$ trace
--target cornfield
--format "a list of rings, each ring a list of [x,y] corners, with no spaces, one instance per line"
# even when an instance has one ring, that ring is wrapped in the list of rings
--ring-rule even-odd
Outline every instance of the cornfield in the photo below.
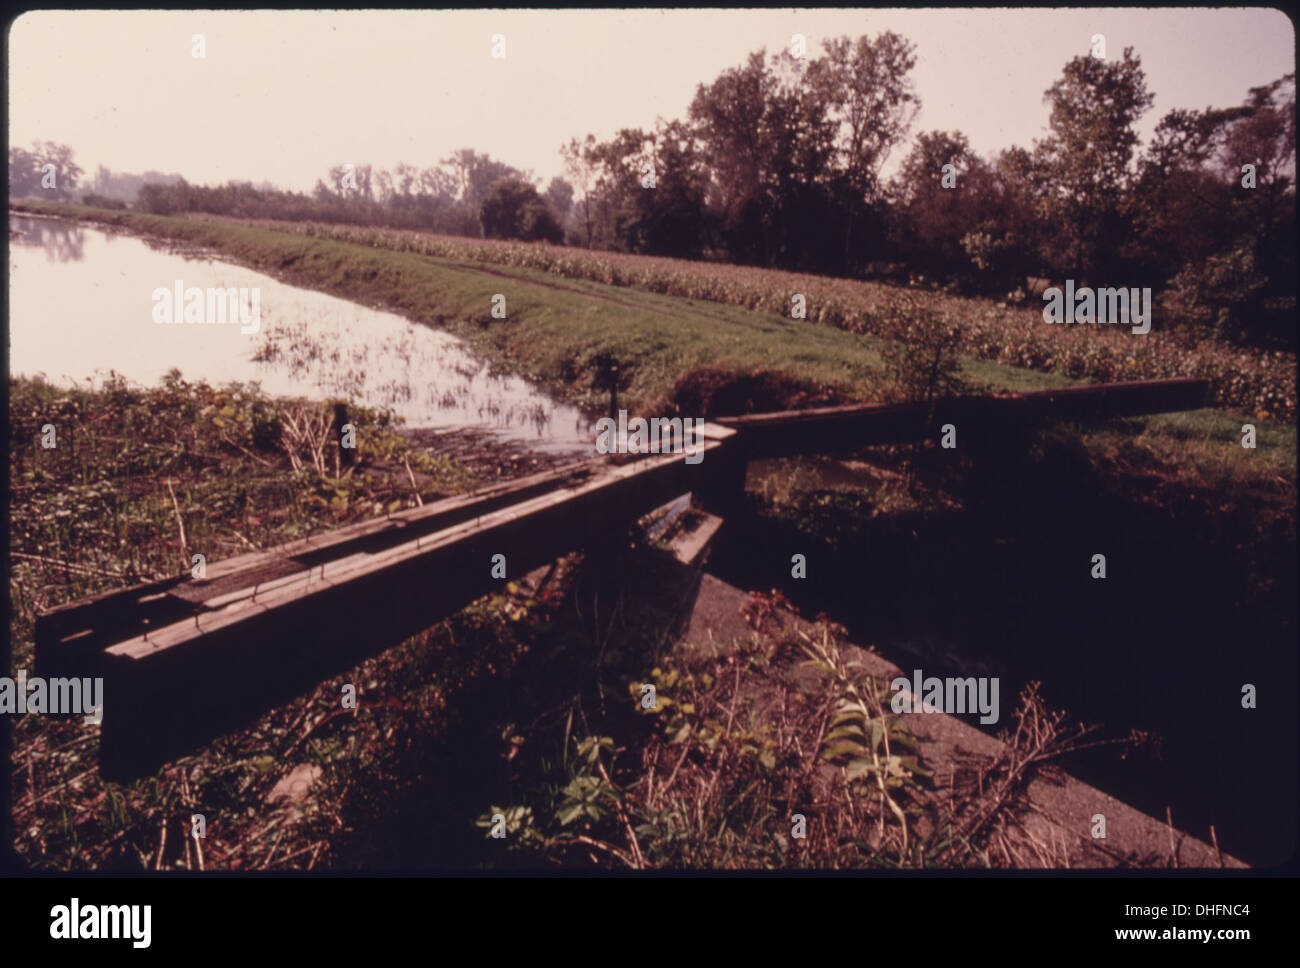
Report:
[[[911,304],[923,311],[937,311],[961,322],[959,352],[998,363],[1103,382],[1181,377],[1208,379],[1212,405],[1237,409],[1260,419],[1291,420],[1296,414],[1295,354],[1240,349],[1208,339],[1190,344],[1159,330],[1159,306],[1156,312],[1156,330],[1137,338],[1125,327],[1047,326],[1038,306],[1012,307],[989,300],[869,282],[814,276],[771,269],[588,250],[548,245],[433,235],[417,231],[261,220],[231,219],[240,223],[315,237],[464,262],[475,262],[543,271],[567,279],[583,280],[782,314],[789,312],[794,293],[805,295],[809,321],[858,333],[887,336],[889,316]]]

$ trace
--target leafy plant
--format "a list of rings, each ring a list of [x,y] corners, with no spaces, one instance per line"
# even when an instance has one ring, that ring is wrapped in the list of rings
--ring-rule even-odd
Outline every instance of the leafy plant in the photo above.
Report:
[[[890,338],[881,352],[890,379],[892,395],[897,400],[923,402],[932,413],[935,404],[942,399],[970,392],[971,386],[960,375],[961,362],[958,353],[961,342],[961,329],[943,313],[923,308],[909,298],[904,304],[889,307],[885,314],[884,330]]]
[[[918,746],[900,717],[885,711],[884,703],[891,693],[886,689],[882,691],[872,678],[853,674],[853,664],[844,661],[825,627],[819,638],[802,631],[798,633],[811,665],[832,675],[837,691],[836,706],[818,753],[823,759],[843,769],[846,784],[853,793],[868,799],[878,797],[899,822],[902,840],[901,853],[907,855],[909,844],[907,800],[920,800],[924,791],[923,780],[933,773],[921,765]]]

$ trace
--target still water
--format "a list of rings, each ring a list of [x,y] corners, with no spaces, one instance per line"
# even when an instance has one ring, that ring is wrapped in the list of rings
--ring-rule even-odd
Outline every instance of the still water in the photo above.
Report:
[[[257,381],[268,394],[322,399],[345,396],[362,405],[392,409],[409,427],[476,427],[548,450],[590,450],[593,433],[577,409],[555,402],[521,379],[493,374],[452,335],[319,292],[292,287],[269,276],[198,253],[178,253],[133,237],[46,219],[10,217],[10,374],[31,376],[42,372],[53,383],[98,383],[113,370],[139,385],[155,385],[173,367],[191,382]],[[171,289],[177,279],[186,287],[260,288],[260,327],[246,334],[239,325],[159,325],[153,319],[155,289]]]

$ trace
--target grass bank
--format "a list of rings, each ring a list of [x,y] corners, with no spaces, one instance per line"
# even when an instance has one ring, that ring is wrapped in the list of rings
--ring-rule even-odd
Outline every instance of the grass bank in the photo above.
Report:
[[[290,223],[195,214],[188,218],[232,224],[254,225],[298,234],[503,268],[535,269],[567,280],[584,280],[783,315],[789,313],[793,294],[806,296],[808,320],[854,333],[888,335],[890,316],[898,308],[943,314],[960,323],[960,350],[972,358],[1074,378],[1108,381],[1190,376],[1209,380],[1213,405],[1232,408],[1257,419],[1292,419],[1296,413],[1295,353],[1257,351],[1163,331],[1157,314],[1155,331],[1137,340],[1124,328],[1045,326],[1040,305],[1025,297],[1020,305],[952,293],[920,284],[909,286],[800,274],[780,270],[585,250],[570,247],[441,236],[423,232],[313,223]]]
[[[156,239],[209,249],[223,257],[299,285],[324,291],[456,333],[486,358],[537,383],[553,395],[599,414],[607,405],[607,392],[600,388],[596,360],[601,355],[616,357],[628,382],[622,397],[631,411],[672,413],[703,406],[709,414],[879,399],[885,380],[880,337],[853,333],[765,310],[643,291],[526,267],[502,265],[303,234],[283,225],[242,225],[229,220],[165,217],[68,205],[21,203],[13,210],[82,219]],[[1068,378],[970,358],[963,361],[963,375],[972,381],[1000,389],[1029,389],[1077,382]],[[504,296],[505,319],[492,316],[493,299]]]
[[[887,390],[883,337],[841,329],[868,325],[856,316],[828,318],[811,295],[808,321],[790,319],[767,308],[776,283],[859,286],[882,306],[886,294],[967,324],[988,317],[977,329],[987,341],[994,323],[1013,350],[1026,317],[978,300],[887,287],[755,270],[492,241],[456,239],[387,230],[234,220],[209,216],[167,217],[50,203],[15,203],[10,210],[79,219],[180,245],[199,246],[294,284],[319,289],[453,332],[470,343],[475,352],[593,414],[603,412],[609,400],[598,373],[602,356],[619,359],[627,384],[620,399],[633,412],[700,415],[879,400]],[[1296,463],[1296,427],[1286,418],[1287,398],[1249,413],[1218,407],[1136,420],[1091,439],[1112,442],[1117,432],[1160,461],[1204,481],[1241,477],[1292,480]],[[1009,357],[1023,366],[995,362],[984,357],[1008,357],[964,340],[959,374],[973,386],[998,390],[1032,389],[1081,383],[1088,375],[1127,380],[1153,376],[1231,374],[1238,382],[1294,388],[1294,360],[1237,357],[1225,347],[1184,349],[1156,337],[1115,341],[1117,334],[1072,332],[1094,338],[1088,351],[1098,361],[1120,348],[1183,361],[1153,368],[1139,363],[1094,368],[1075,352]],[[1251,452],[1240,448],[1242,422],[1257,426],[1260,445]],[[506,319],[492,317],[492,299],[505,296]],[[1217,362],[1209,371],[1202,366],[1207,353]]]

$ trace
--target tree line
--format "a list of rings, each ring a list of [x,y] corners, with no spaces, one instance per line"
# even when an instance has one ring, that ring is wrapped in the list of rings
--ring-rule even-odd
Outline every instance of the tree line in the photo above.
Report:
[[[627,128],[608,141],[573,139],[563,150],[567,173],[580,190],[575,233],[583,244],[632,252],[730,261],[836,275],[930,279],[962,291],[1025,300],[1029,280],[1071,278],[1081,285],[1151,286],[1179,324],[1229,340],[1295,346],[1295,74],[1250,90],[1241,106],[1169,111],[1158,123],[1152,143],[1141,152],[1135,125],[1154,103],[1139,58],[1129,47],[1117,59],[1083,55],[1071,59],[1043,97],[1049,108],[1048,135],[1029,147],[1013,146],[986,158],[976,154],[961,131],[919,132],[892,178],[881,177],[886,160],[907,138],[920,105],[910,80],[916,49],[901,36],[887,31],[879,36],[830,40],[816,58],[758,52],[697,90],[684,120],[659,121],[654,132]]]
[[[561,178],[554,180],[545,197],[535,188],[533,174],[467,148],[426,169],[403,163],[390,170],[366,164],[339,164],[330,168],[326,177],[318,180],[312,194],[288,192],[237,181],[214,187],[193,185],[182,180],[174,185],[148,184],[141,189],[135,203],[140,210],[158,214],[197,211],[241,217],[353,224],[422,230],[467,236],[564,243],[563,214],[569,207],[571,192]]]
[[[175,176],[146,177],[136,191],[135,207],[157,213],[199,211],[247,217],[349,223],[566,244],[634,253],[732,262],[824,274],[924,281],[1019,302],[1033,297],[1031,281],[1074,279],[1078,285],[1151,286],[1180,325],[1229,340],[1295,346],[1295,74],[1251,90],[1237,107],[1168,111],[1143,151],[1134,127],[1154,102],[1138,57],[1130,47],[1112,59],[1085,54],[1071,59],[1043,97],[1050,111],[1047,137],[982,158],[960,131],[919,132],[891,178],[882,175],[888,159],[908,142],[920,104],[911,77],[917,56],[913,43],[888,30],[880,35],[829,39],[816,56],[758,51],[697,89],[684,118],[658,121],[653,130],[624,128],[607,140],[575,137],[561,148],[565,177],[553,178],[543,193],[533,174],[465,147],[431,167],[335,165],[308,195],[238,181],[215,187],[194,186]],[[31,187],[41,155],[10,149],[10,189]],[[47,144],[63,185],[75,185],[79,169]],[[100,167],[97,193],[111,196],[115,177]]]

